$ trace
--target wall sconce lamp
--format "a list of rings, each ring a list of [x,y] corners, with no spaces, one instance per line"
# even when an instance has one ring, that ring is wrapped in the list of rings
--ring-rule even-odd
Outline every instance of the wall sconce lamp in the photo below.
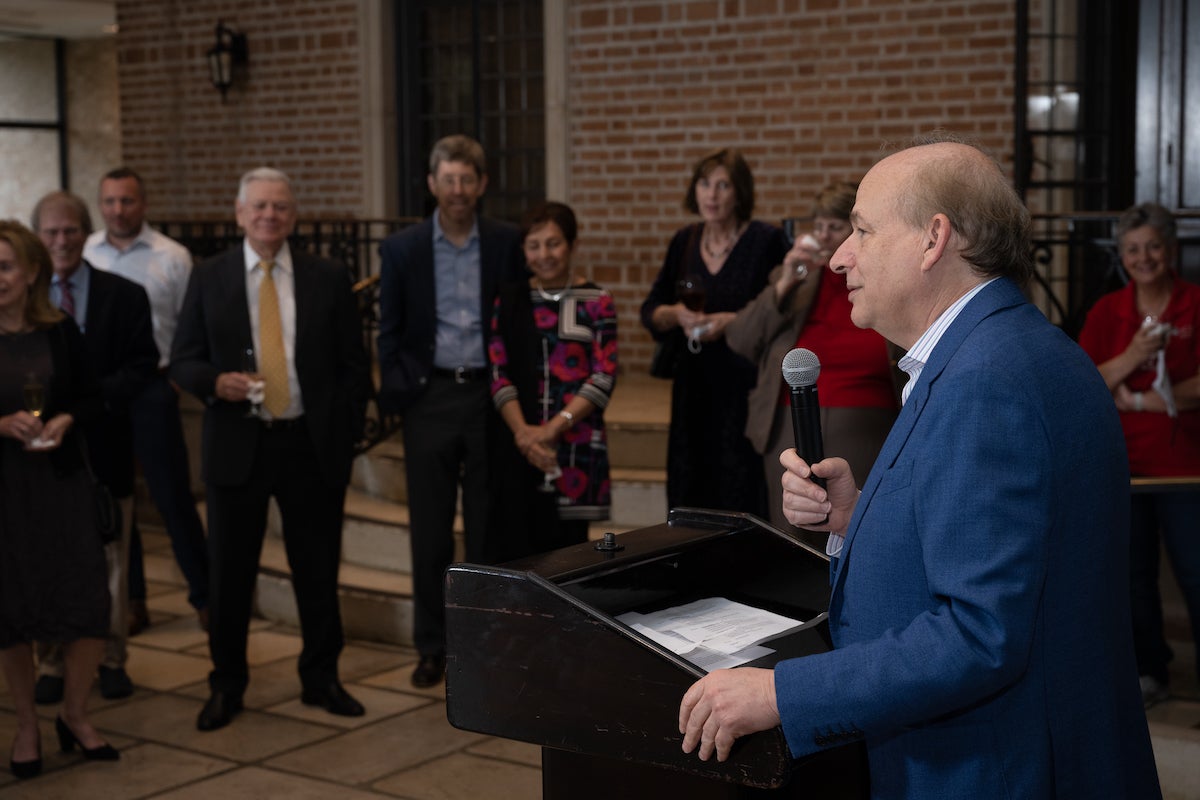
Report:
[[[224,25],[223,20],[219,20],[215,30],[216,44],[206,53],[210,74],[210,79],[214,87],[220,91],[224,103],[226,99],[226,93],[233,83],[235,67],[246,64],[248,59],[247,37]]]

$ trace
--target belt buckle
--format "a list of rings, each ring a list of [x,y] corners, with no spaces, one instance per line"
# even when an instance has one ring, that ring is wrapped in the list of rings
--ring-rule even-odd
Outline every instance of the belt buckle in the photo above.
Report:
[[[467,380],[466,373],[468,369],[464,366],[460,366],[454,369],[454,379],[457,384],[466,384]]]

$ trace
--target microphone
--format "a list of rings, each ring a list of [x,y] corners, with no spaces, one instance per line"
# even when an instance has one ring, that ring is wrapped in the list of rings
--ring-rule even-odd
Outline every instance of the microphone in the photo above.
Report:
[[[816,384],[820,371],[820,363],[815,353],[803,348],[794,348],[785,355],[782,364],[782,376],[790,388],[790,402],[795,448],[798,454],[810,465],[824,459],[817,388]],[[812,481],[824,489],[826,480],[812,475]]]

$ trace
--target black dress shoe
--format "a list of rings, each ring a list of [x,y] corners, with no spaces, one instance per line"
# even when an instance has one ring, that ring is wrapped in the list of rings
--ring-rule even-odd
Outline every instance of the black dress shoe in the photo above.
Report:
[[[64,680],[62,676],[42,675],[37,680],[35,684],[35,702],[40,705],[55,704],[61,702],[64,689]]]
[[[213,692],[201,711],[197,719],[197,729],[203,731],[210,731],[219,729],[229,724],[235,715],[242,710],[242,698],[219,690]]]
[[[126,671],[122,668],[113,668],[100,666],[98,670],[98,682],[101,695],[106,699],[118,699],[128,697],[133,694],[133,685]]]
[[[61,752],[71,752],[78,745],[85,759],[111,761],[119,760],[120,756],[119,752],[108,743],[92,748],[87,749],[61,717],[56,717],[55,726],[60,746]]]
[[[335,681],[324,688],[307,688],[302,691],[301,700],[303,704],[321,707],[332,714],[351,717],[362,716],[365,712],[364,706],[349,694],[339,682]]]
[[[441,654],[435,655],[422,655],[411,677],[411,684],[417,688],[428,688],[436,685],[443,680],[445,669],[445,656]]]

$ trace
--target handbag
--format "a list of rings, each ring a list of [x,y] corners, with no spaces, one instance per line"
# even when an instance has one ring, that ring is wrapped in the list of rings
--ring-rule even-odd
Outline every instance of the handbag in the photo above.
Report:
[[[670,380],[676,377],[686,343],[681,331],[677,327],[656,343],[650,364],[649,373],[653,377]]]
[[[680,328],[675,327],[662,338],[656,341],[648,373],[653,377],[670,380],[676,377],[688,341]],[[693,227],[690,232],[688,241],[680,260],[686,262],[687,256],[695,242],[697,228]],[[679,275],[682,271],[682,264],[676,264],[671,281],[672,289],[676,286]]]

